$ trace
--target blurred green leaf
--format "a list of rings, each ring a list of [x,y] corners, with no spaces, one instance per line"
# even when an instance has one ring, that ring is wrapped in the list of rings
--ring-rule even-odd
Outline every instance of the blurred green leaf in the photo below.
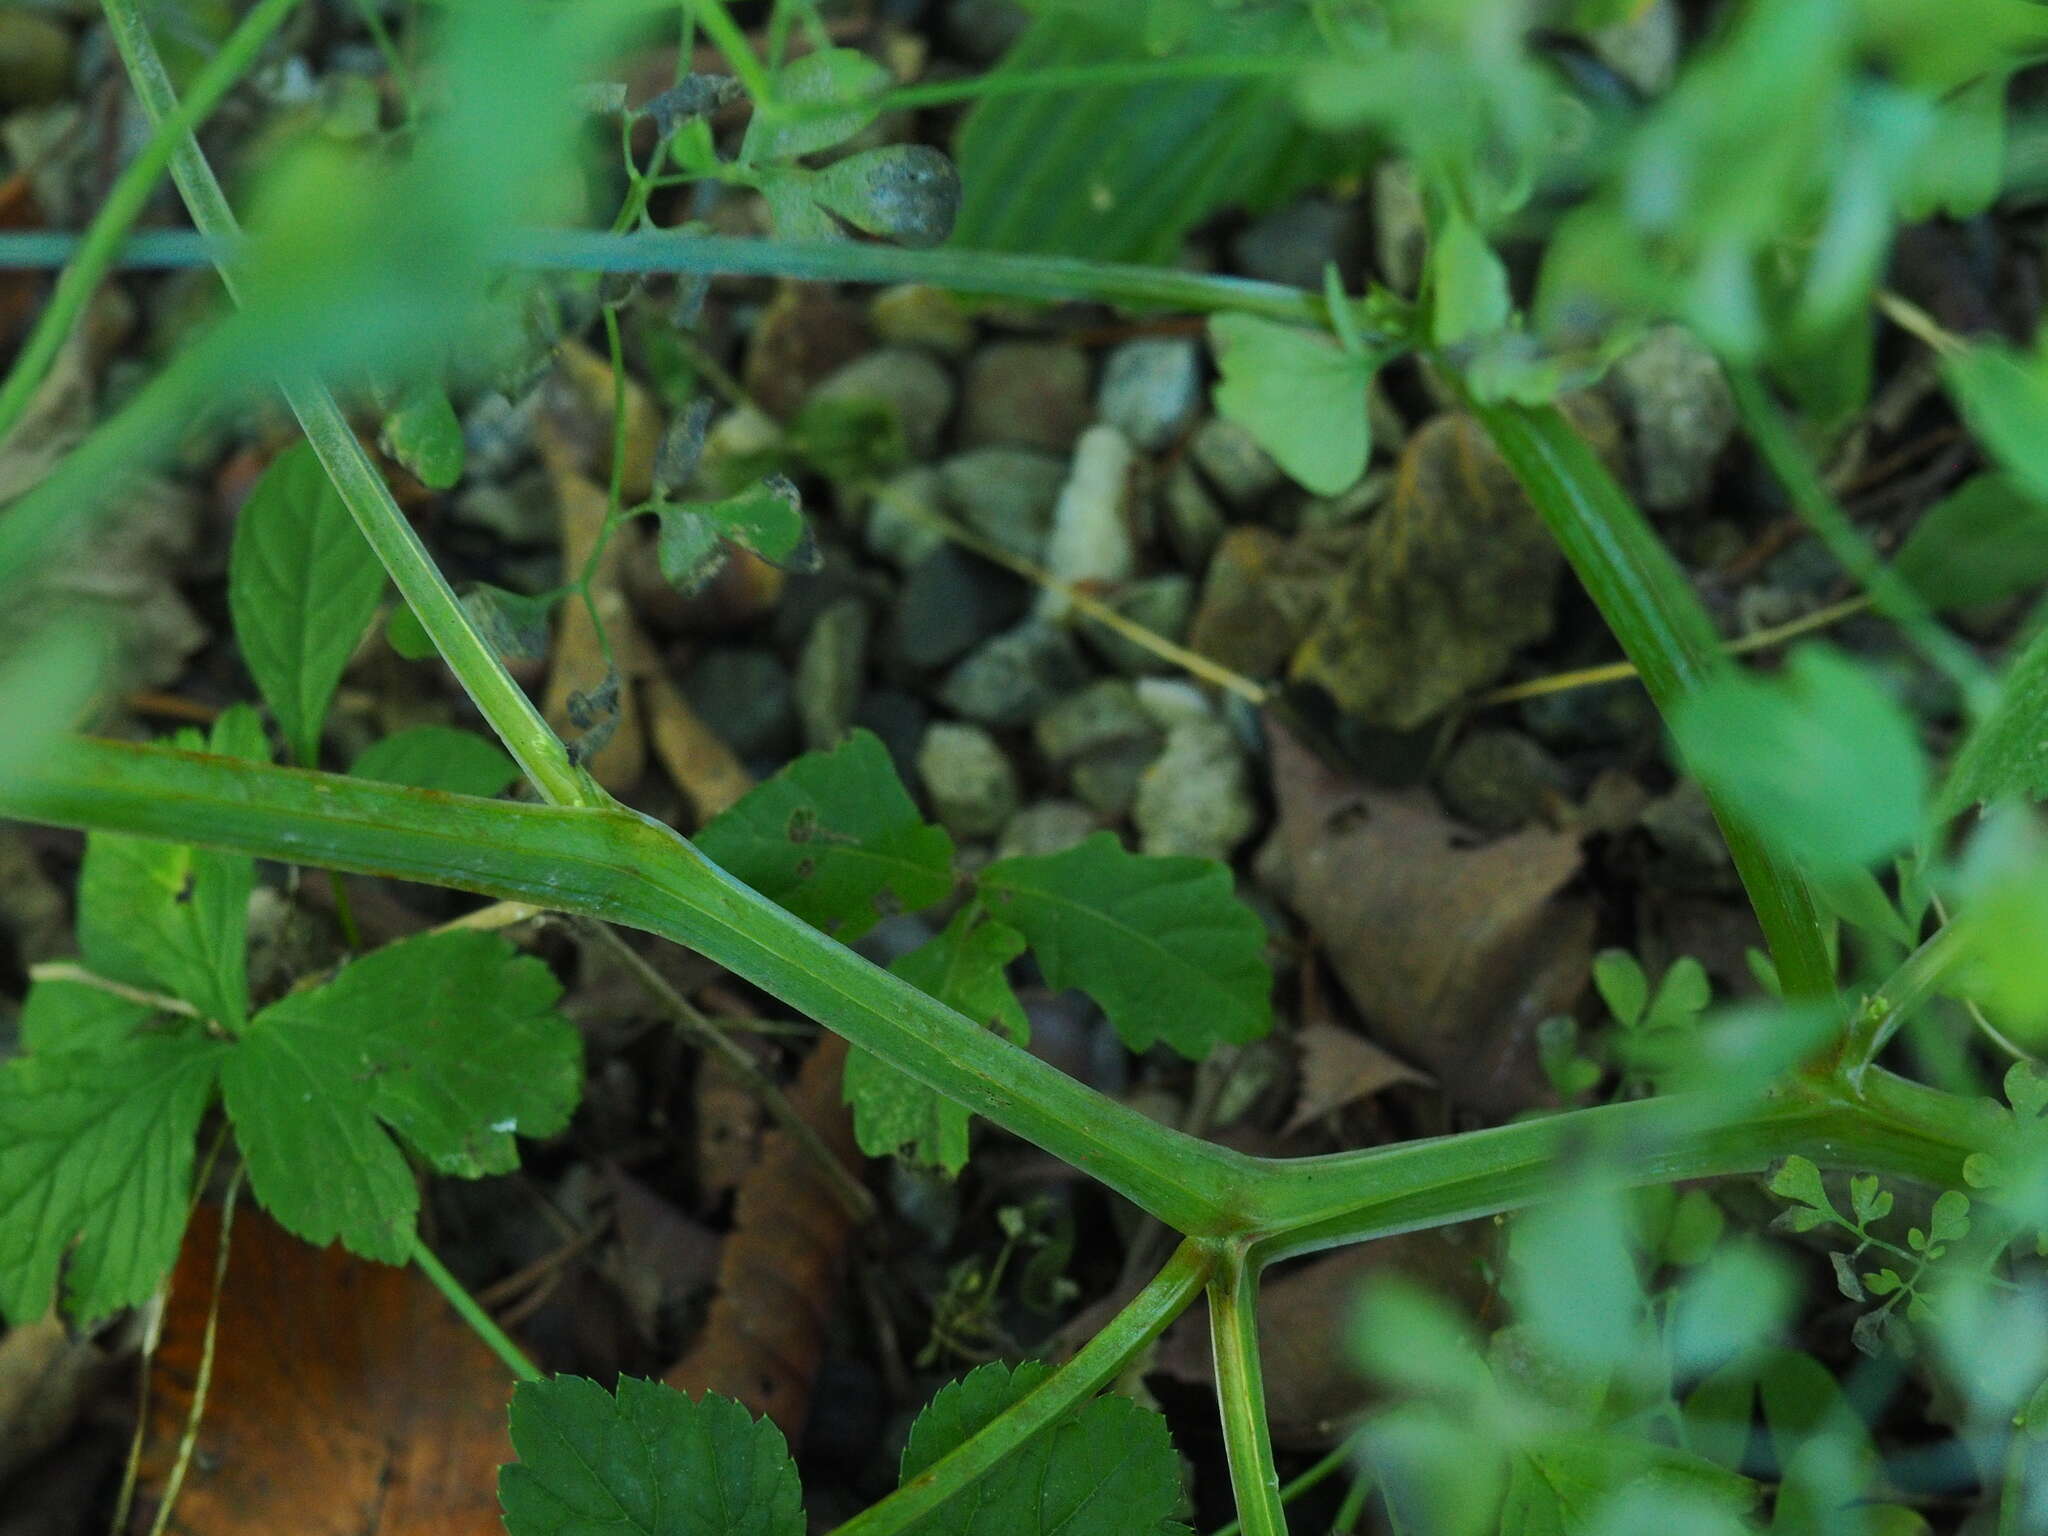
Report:
[[[868,1156],[901,1155],[954,1176],[966,1165],[969,1153],[969,1111],[863,1050],[851,1049],[844,1068],[843,1097],[852,1108],[856,1141]],[[943,932],[893,963],[889,969],[939,1001],[1021,1045],[1029,1041],[1029,1023],[1006,978],[1005,967],[1025,949],[1024,935],[998,922],[976,922],[978,914],[970,904],[954,917]]]
[[[788,160],[839,144],[867,127],[879,112],[875,100],[890,86],[890,76],[883,66],[855,49],[831,48],[804,55],[778,70],[773,82],[775,107],[764,111],[758,104],[740,147],[740,160],[761,165]],[[782,114],[781,107],[811,109],[836,106],[844,110]]]
[[[385,450],[431,490],[446,490],[454,486],[463,474],[466,452],[461,426],[446,392],[436,385],[416,389],[384,418],[381,441]]]
[[[2010,796],[2038,799],[2048,796],[2048,676],[2048,624],[2043,624],[2006,668],[1993,709],[1970,732],[1939,792],[1936,810],[1944,820],[1972,806]]]
[[[1777,679],[1729,673],[1681,702],[1670,723],[1687,766],[1705,787],[1742,813],[1774,844],[1822,876],[1841,869],[1868,865],[1909,845],[1921,832],[1928,773],[1913,722],[1862,668],[1832,648],[1809,644],[1794,651]]]
[[[2048,501],[2048,360],[2037,350],[2024,353],[1998,342],[1980,341],[1943,358],[1943,376],[1966,421],[1983,446],[2003,465],[2020,491],[2038,501]]]
[[[801,1536],[805,1529],[799,1476],[780,1432],[768,1418],[756,1420],[736,1401],[708,1392],[699,1402],[659,1382],[621,1376],[614,1394],[592,1381],[572,1375],[518,1383],[509,1412],[512,1443],[519,1459],[500,1470],[499,1491],[508,1536],[591,1536],[600,1529],[614,1536]]]
[[[424,725],[399,731],[378,741],[360,753],[349,771],[355,776],[431,790],[488,797],[498,795],[521,777],[517,765],[497,744],[473,732],[440,725]]]
[[[1217,315],[1208,326],[1221,377],[1213,395],[1218,412],[1246,429],[1294,480],[1319,495],[1333,495],[1348,488],[1363,474],[1371,446],[1365,394],[1381,359],[1344,352],[1330,336],[1245,315]]]
[[[1439,345],[1450,345],[1497,332],[1507,326],[1513,310],[1505,267],[1479,230],[1464,215],[1452,213],[1437,226],[1430,257],[1432,336]]]
[[[804,187],[812,200],[859,231],[912,248],[927,248],[943,243],[954,228],[962,197],[959,172],[944,154],[926,145],[889,145],[852,154],[813,174]]]
[[[1203,1060],[1217,1043],[1245,1043],[1263,1036],[1271,1026],[1271,973],[1265,958],[1266,929],[1255,914],[1236,899],[1228,866],[1213,860],[1132,854],[1109,832],[1097,832],[1073,847],[1054,854],[1011,857],[987,866],[977,884],[992,914],[1023,933],[1050,986],[1083,990],[1101,1006],[1125,1043],[1138,1052],[1162,1041],[1191,1060]]]
[[[317,767],[322,725],[342,671],[374,615],[385,584],[384,569],[358,529],[310,445],[301,441],[275,459],[245,501],[236,525],[229,568],[229,605],[240,650],[297,763]]]
[[[1649,983],[1639,962],[1624,950],[1609,948],[1594,957],[1592,973],[1596,987],[1616,1022],[1624,1028],[1633,1028],[1641,1018],[1649,1000]]]
[[[1895,557],[1894,569],[1937,609],[1963,609],[1995,603],[2048,580],[2048,501],[2026,494],[2012,477],[1993,473],[1977,474],[1924,513]]]
[[[707,858],[806,921],[848,943],[860,937],[887,913],[919,910],[941,899],[953,887],[952,842],[945,830],[924,823],[879,739],[858,729],[837,749],[807,754],[755,789],[703,828],[693,841]]]

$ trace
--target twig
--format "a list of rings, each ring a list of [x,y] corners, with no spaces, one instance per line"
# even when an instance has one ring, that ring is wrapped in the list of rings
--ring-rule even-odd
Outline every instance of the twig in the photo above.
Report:
[[[175,1459],[148,1536],[163,1536],[193,1457],[208,1395],[215,1356],[219,1316],[230,1254],[232,1225],[244,1169],[239,1163],[232,1175],[222,1205],[213,1285],[203,1332],[201,1354],[190,1405]]]

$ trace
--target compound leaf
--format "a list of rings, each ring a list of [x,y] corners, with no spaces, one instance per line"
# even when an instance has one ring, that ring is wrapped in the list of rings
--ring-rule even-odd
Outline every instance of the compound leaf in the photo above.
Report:
[[[739,1403],[713,1393],[697,1401],[659,1383],[622,1376],[615,1396],[584,1377],[563,1376],[517,1386],[510,1409],[511,1439],[520,1459],[499,1471],[499,1495],[509,1536],[803,1536],[800,1480],[782,1435],[770,1420],[753,1420]]]
[[[801,918],[848,943],[861,937],[886,913],[922,909],[943,897],[952,887],[952,841],[944,830],[923,823],[880,740],[867,731],[855,731],[837,749],[805,755],[753,790],[702,829],[694,841],[706,857]]]
[[[1028,1441],[989,1473],[907,1529],[914,1536],[1031,1536],[1050,1531],[1065,1536],[1164,1536],[1184,1529],[1171,1519],[1181,1497],[1179,1464],[1161,1414],[1114,1394],[1094,1399]],[[1031,1360],[1013,1368],[999,1363],[983,1366],[941,1389],[913,1424],[900,1467],[906,1484],[1025,1397],[1051,1375],[1051,1367]]]
[[[1333,495],[1346,489],[1362,475],[1371,449],[1365,394],[1379,359],[1344,351],[1329,336],[1247,315],[1218,315],[1210,321],[1209,334],[1222,378],[1213,393],[1216,410],[1246,429],[1294,480],[1319,495]]]
[[[1099,1003],[1126,1044],[1139,1052],[1162,1040],[1190,1059],[1203,1059],[1217,1042],[1243,1043],[1261,1037],[1271,1024],[1271,973],[1264,956],[1266,932],[1258,917],[1235,899],[1227,867],[1210,859],[1132,855],[1108,832],[1099,832],[1070,849],[1047,855],[1013,857],[991,864],[978,879],[992,913],[1024,934],[1050,985],[1079,988]]]
[[[773,565],[803,564],[809,545],[797,487],[783,475],[773,475],[720,501],[665,503],[658,508],[657,556],[664,578],[686,594],[700,590],[723,567],[728,544],[748,549]]]
[[[87,983],[58,979],[36,979],[23,1003],[19,1026],[21,1044],[26,1051],[41,1054],[112,1049],[123,1043],[152,1012],[148,1006]]]
[[[256,1196],[291,1231],[320,1245],[338,1238],[362,1256],[400,1262],[409,1254],[417,1196],[412,1174],[384,1127],[391,1127],[441,1172],[472,1178],[516,1167],[512,1133],[547,1136],[565,1124],[579,1086],[580,1042],[553,1007],[560,988],[540,961],[518,956],[496,935],[457,930],[405,940],[356,960],[324,987],[288,996],[258,1015],[222,1070],[223,1088]]]
[[[844,1099],[853,1109],[855,1135],[862,1151],[871,1156],[904,1153],[916,1161],[956,1176],[969,1158],[969,1111],[862,1049],[850,1050],[842,1077]],[[934,998],[1020,1044],[1029,1040],[1029,1024],[1006,978],[1005,967],[1025,950],[1024,935],[998,922],[974,922],[978,914],[970,907],[959,913],[942,933],[893,963],[890,969]]]
[[[383,568],[362,536],[309,444],[301,442],[277,458],[252,490],[239,515],[230,557],[229,602],[237,641],[257,687],[276,718],[296,761],[314,767],[326,712],[345,665],[373,617],[385,584]]]
[[[0,1067],[0,1249],[0,1313],[17,1325],[38,1319],[50,1308],[62,1266],[66,1309],[79,1322],[88,1323],[151,1295],[176,1258],[190,1197],[196,1132],[227,1049],[190,1030],[124,1042],[116,1048],[29,1054]]]
[[[520,769],[500,747],[477,733],[443,725],[422,725],[397,732],[371,745],[357,757],[350,771],[354,776],[417,788],[487,797],[497,796],[520,777]]]

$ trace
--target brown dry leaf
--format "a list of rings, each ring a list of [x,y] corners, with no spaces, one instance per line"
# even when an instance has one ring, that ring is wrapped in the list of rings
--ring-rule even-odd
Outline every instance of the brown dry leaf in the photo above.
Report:
[[[1375,1035],[1394,1051],[1436,1075],[1453,1101],[1489,1117],[1503,1117],[1543,1100],[1548,1090],[1536,1056],[1534,1030],[1544,1017],[1571,1009],[1589,974],[1593,916],[1586,901],[1559,897],[1581,865],[1579,837],[1536,827],[1488,843],[1442,814],[1424,791],[1379,791],[1331,771],[1278,724],[1271,721],[1273,775],[1289,902],[1315,932],[1342,984]]]
[[[41,272],[17,271],[0,275],[0,343],[11,350],[26,334],[45,298],[47,280]],[[0,184],[0,230],[15,231],[40,230],[47,225],[35,198],[31,178],[19,170]]]
[[[609,482],[614,438],[614,377],[609,363],[580,342],[567,342],[557,350],[558,382],[566,387],[566,393],[553,396],[546,414],[549,424],[573,450],[574,461],[599,481]],[[653,469],[663,428],[660,413],[647,391],[629,375],[624,386],[625,450],[621,489],[622,503],[629,506],[645,501],[651,492]]]
[[[808,282],[783,281],[756,321],[743,367],[742,383],[748,397],[770,416],[785,422],[792,417],[814,386],[868,350],[871,344],[860,308],[825,285]]]
[[[712,1282],[722,1247],[719,1235],[684,1213],[649,1187],[614,1164],[606,1167],[606,1178],[613,1197],[612,1215],[619,1242],[612,1277],[644,1339],[657,1340],[663,1311],[685,1302]]]
[[[58,1443],[68,1433],[107,1363],[107,1357],[91,1339],[75,1339],[55,1314],[14,1327],[0,1338],[0,1490],[14,1473]]]
[[[1433,1080],[1363,1036],[1330,1022],[1318,1021],[1305,1025],[1295,1036],[1301,1055],[1299,1070],[1300,1090],[1295,1109],[1282,1134],[1289,1137],[1323,1116],[1402,1082],[1428,1086]]]
[[[689,1352],[664,1378],[669,1385],[694,1395],[711,1390],[736,1398],[753,1413],[770,1416],[794,1444],[802,1436],[825,1335],[842,1281],[854,1223],[810,1152],[779,1131],[764,1137],[761,1159],[739,1190],[734,1223],[720,1258],[718,1291],[701,1334]],[[850,1170],[862,1167],[840,1091],[847,1045],[828,1033],[807,1058],[789,1094],[792,1105]]]
[[[1487,1294],[1481,1264],[1491,1225],[1476,1223],[1386,1238],[1280,1269],[1260,1288],[1259,1333],[1270,1427],[1277,1445],[1312,1452],[1334,1445],[1354,1417],[1371,1404],[1374,1394],[1353,1365],[1347,1331],[1359,1291],[1371,1275],[1396,1272],[1456,1306],[1477,1310]],[[1196,1386],[1214,1384],[1207,1303],[1199,1303],[1169,1329],[1159,1347],[1155,1369]]]
[[[1402,450],[1391,502],[1360,540],[1318,623],[1293,658],[1292,677],[1324,688],[1342,709],[1388,730],[1413,730],[1471,691],[1498,678],[1516,651],[1550,631],[1560,554],[1540,518],[1484,430],[1470,417],[1447,413],[1426,422]],[[1589,397],[1571,403],[1576,426],[1609,452],[1620,440],[1610,413]]]
[[[592,576],[591,606],[575,599],[560,605],[543,713],[556,730],[571,738],[582,732],[570,719],[570,695],[595,691],[606,679],[607,663],[599,629],[589,610],[594,606],[620,674],[617,720],[611,736],[586,764],[601,786],[617,793],[628,789],[642,776],[647,753],[635,681],[646,670],[648,649],[618,583],[624,540],[612,539]],[[571,574],[582,571],[604,527],[608,509],[608,494],[579,471],[571,443],[553,417],[542,417],[537,436],[559,505],[563,568]]]
[[[235,1215],[211,1384],[195,1453],[168,1530],[193,1536],[504,1536],[495,1495],[495,1468],[512,1457],[505,1417],[513,1383],[507,1371],[416,1270],[368,1263],[336,1247],[313,1249],[247,1206]],[[135,1530],[147,1530],[184,1426],[197,1373],[218,1248],[219,1212],[204,1206],[190,1225],[175,1273],[151,1380],[151,1413]]]
[[[698,1194],[709,1204],[715,1204],[740,1187],[759,1160],[761,1136],[766,1117],[748,1081],[719,1055],[703,1051],[698,1057],[694,1086],[694,1143]]]
[[[730,807],[753,786],[753,780],[727,744],[700,717],[664,670],[651,669],[643,683],[643,698],[654,755],[690,803],[698,827]]]

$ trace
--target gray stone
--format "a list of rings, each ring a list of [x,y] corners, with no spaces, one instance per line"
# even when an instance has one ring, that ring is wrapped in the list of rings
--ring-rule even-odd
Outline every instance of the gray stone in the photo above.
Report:
[[[1062,765],[1107,745],[1137,741],[1156,747],[1161,739],[1151,717],[1141,705],[1137,690],[1124,679],[1112,678],[1097,681],[1055,702],[1034,723],[1034,739],[1043,757],[1054,766]]]
[[[867,605],[858,598],[846,597],[833,602],[819,613],[805,640],[798,662],[795,684],[796,705],[807,749],[829,749],[846,736],[858,704],[865,670],[870,624]]]
[[[995,858],[1042,855],[1060,852],[1081,842],[1099,827],[1097,818],[1087,807],[1070,800],[1046,800],[1025,807],[1014,814],[1004,826],[994,849]]]
[[[1088,675],[1085,663],[1067,633],[1034,618],[1020,624],[982,645],[949,673],[939,693],[940,702],[955,713],[986,725],[1001,727],[1024,725],[1037,717],[1054,700],[1078,687]]]
[[[1110,600],[1110,606],[1125,618],[1163,639],[1179,644],[1186,636],[1195,601],[1195,584],[1185,575],[1175,572],[1131,583]],[[1132,677],[1177,672],[1177,664],[1160,656],[1156,651],[1099,622],[1085,620],[1081,627],[1088,644],[1114,669]]]
[[[1710,487],[1715,464],[1732,437],[1738,420],[1732,394],[1717,359],[1683,327],[1671,325],[1655,328],[1615,366],[1612,379],[1620,410],[1631,430],[1633,459],[1641,498],[1652,511],[1673,511],[1698,503]]]
[[[1223,417],[1212,417],[1198,428],[1189,447],[1194,461],[1230,506],[1244,512],[1285,483],[1285,473],[1243,427]]]
[[[1232,249],[1240,266],[1249,277],[1321,291],[1325,265],[1333,260],[1347,271],[1356,261],[1359,247],[1350,204],[1306,196],[1258,218],[1235,239]]]
[[[1008,552],[1036,562],[1041,558],[1067,471],[1065,460],[1033,449],[995,446],[974,449],[953,456],[938,466],[946,498],[969,527]]]
[[[1118,820],[1129,814],[1146,771],[1159,752],[1162,738],[1156,737],[1110,744],[1085,755],[1073,764],[1068,777],[1075,794],[1106,820]]]
[[[1446,759],[1437,777],[1438,794],[1454,816],[1487,832],[1508,832],[1539,816],[1564,794],[1567,781],[1563,766],[1535,740],[1519,731],[1488,727],[1469,733]]]
[[[1203,571],[1228,526],[1222,510],[1192,466],[1184,459],[1174,464],[1167,476],[1162,496],[1165,536],[1179,562],[1190,571]]]
[[[956,389],[949,372],[927,352],[910,347],[884,347],[848,363],[817,386],[811,400],[876,400],[890,408],[902,429],[905,445],[914,459],[928,459],[935,453],[955,403]]]
[[[1243,754],[1228,728],[1215,720],[1190,719],[1169,730],[1165,749],[1143,774],[1132,811],[1143,853],[1229,859],[1258,822]]]
[[[715,647],[698,658],[686,677],[684,693],[699,716],[742,760],[758,762],[786,758],[798,748],[800,737],[792,679],[780,656],[766,647]]]
[[[854,717],[854,726],[873,732],[887,749],[900,778],[915,792],[919,783],[916,767],[916,752],[930,718],[931,711],[922,699],[901,690],[884,687],[865,692]]]
[[[1097,425],[1084,432],[1074,455],[1072,470],[1059,495],[1044,558],[1045,570],[1056,580],[1075,587],[1112,588],[1130,578],[1135,564],[1135,551],[1129,520],[1133,454],[1128,440],[1113,426]],[[1036,612],[1048,619],[1063,619],[1072,607],[1066,594],[1049,588],[1040,592]]]
[[[948,543],[934,519],[947,511],[940,471],[930,466],[914,465],[899,471],[877,489],[870,502],[862,535],[868,551],[906,572]]]
[[[1056,341],[1017,340],[986,345],[972,357],[967,369],[960,437],[966,445],[1009,444],[1063,453],[1070,449],[1092,416],[1087,356],[1078,346]]]
[[[974,725],[938,721],[927,729],[917,755],[917,767],[937,818],[958,838],[979,838],[994,834],[1016,813],[1020,798],[1015,768],[988,732]]]
[[[1102,420],[1120,430],[1140,451],[1156,452],[1168,446],[1185,428],[1200,403],[1201,372],[1198,345],[1191,337],[1142,338],[1122,344],[1107,354],[1096,405]]]
[[[911,570],[892,613],[891,639],[896,656],[913,667],[927,669],[947,665],[1020,619],[1029,604],[1029,589],[1020,578],[949,543],[936,551]]]

